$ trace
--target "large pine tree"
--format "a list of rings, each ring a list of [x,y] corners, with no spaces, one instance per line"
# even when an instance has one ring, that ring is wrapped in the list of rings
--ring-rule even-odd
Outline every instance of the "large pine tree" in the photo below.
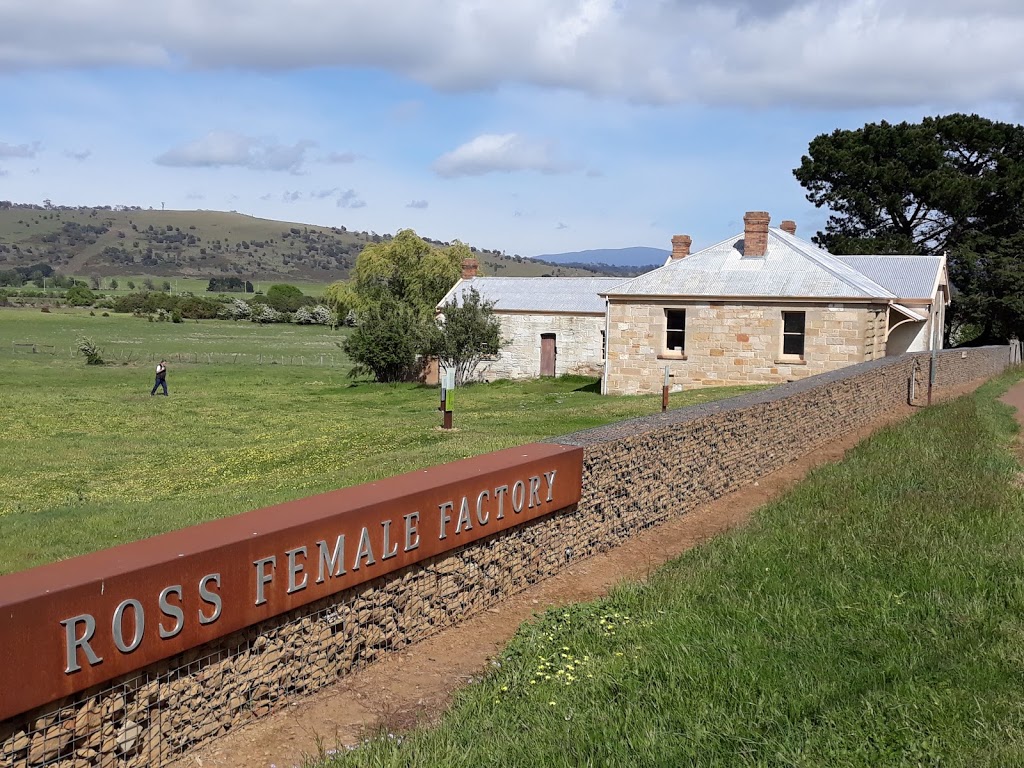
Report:
[[[1024,126],[993,121],[976,115],[953,114],[924,119],[919,123],[872,123],[855,130],[838,130],[815,138],[794,174],[807,191],[807,198],[818,207],[827,207],[832,213],[824,230],[814,240],[833,253],[947,254],[955,293],[950,322],[961,327],[972,327],[977,342],[1000,342],[1012,337],[1024,338],[1024,132]]]

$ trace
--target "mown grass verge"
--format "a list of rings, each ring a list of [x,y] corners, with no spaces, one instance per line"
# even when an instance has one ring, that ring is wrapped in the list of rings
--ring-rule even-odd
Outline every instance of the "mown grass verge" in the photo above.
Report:
[[[1014,483],[1019,468],[1009,449],[1016,428],[1010,410],[995,399],[1020,373],[987,384],[975,394],[925,411],[858,446],[843,462],[818,469],[785,498],[762,509],[748,527],[699,547],[664,567],[645,584],[623,585],[604,601],[554,610],[523,626],[482,682],[463,690],[438,726],[394,738],[382,737],[334,758],[333,766],[883,766],[1004,766],[1024,764],[1024,498]]]

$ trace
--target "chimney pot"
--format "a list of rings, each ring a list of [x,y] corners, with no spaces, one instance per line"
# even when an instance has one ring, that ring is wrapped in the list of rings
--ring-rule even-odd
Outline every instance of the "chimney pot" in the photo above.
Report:
[[[479,263],[476,258],[469,257],[464,259],[462,262],[462,279],[465,280],[471,279],[477,276],[477,274]]]
[[[760,211],[749,211],[744,216],[744,238],[743,257],[763,257],[767,251],[768,229],[770,221],[770,216],[768,212]]]
[[[675,235],[672,239],[672,247],[671,260],[677,260],[682,259],[690,255],[690,249],[692,242],[691,236],[686,235]]]
[[[785,220],[781,222],[780,228],[784,231],[791,235],[795,236],[797,227],[796,222],[791,220]]]

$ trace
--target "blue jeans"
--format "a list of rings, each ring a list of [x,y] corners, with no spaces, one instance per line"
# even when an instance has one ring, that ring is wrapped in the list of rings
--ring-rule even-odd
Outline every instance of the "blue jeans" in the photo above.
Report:
[[[157,379],[151,391],[151,396],[155,394],[158,388],[163,387],[163,393],[166,397],[168,394],[168,390],[167,385],[165,379]]]

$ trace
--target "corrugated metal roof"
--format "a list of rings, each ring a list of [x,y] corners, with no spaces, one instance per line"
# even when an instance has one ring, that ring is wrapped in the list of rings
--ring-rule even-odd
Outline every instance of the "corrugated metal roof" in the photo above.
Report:
[[[943,256],[881,255],[845,255],[835,257],[889,290],[899,298],[908,299],[930,299],[943,266]]]
[[[601,295],[625,281],[619,277],[477,277],[459,281],[442,299],[438,306],[451,302],[456,297],[461,302],[463,294],[472,287],[477,289],[484,300],[494,302],[495,310],[543,312],[587,313],[604,314],[605,302]]]
[[[776,228],[770,228],[766,253],[763,257],[743,257],[743,234],[729,238],[680,260],[670,260],[665,266],[621,284],[607,293],[614,295],[729,296],[741,297],[874,298],[892,300],[896,295],[852,267],[818,247]]]

